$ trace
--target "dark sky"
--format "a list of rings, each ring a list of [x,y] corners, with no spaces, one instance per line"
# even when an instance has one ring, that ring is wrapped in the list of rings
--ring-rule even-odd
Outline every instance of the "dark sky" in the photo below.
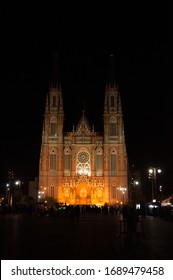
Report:
[[[61,58],[62,68],[63,94],[65,117],[65,130],[71,130],[73,124],[77,123],[85,106],[87,116],[91,124],[94,123],[97,131],[102,130],[102,119],[104,99],[104,90],[106,57],[111,51],[115,54],[116,64],[123,109],[127,151],[130,163],[135,165],[147,178],[147,169],[151,166],[163,168],[162,177],[162,184],[165,190],[173,191],[172,163],[173,153],[172,145],[173,141],[172,123],[173,115],[172,105],[173,97],[173,66],[172,42],[173,26],[172,14],[173,10],[171,1],[151,1],[135,4],[125,4],[118,0],[114,7],[104,5],[96,8],[88,5],[82,7],[68,6],[64,7],[47,5],[39,7],[21,7],[11,6],[1,9],[0,33],[1,37],[0,51],[1,61],[0,65],[1,69],[0,83],[1,87],[0,102],[1,132],[0,143],[1,165],[0,175],[1,185],[6,179],[7,170],[14,170],[15,176],[25,181],[34,179],[38,174],[38,167],[43,117],[46,96],[50,79],[52,58],[56,51]]]

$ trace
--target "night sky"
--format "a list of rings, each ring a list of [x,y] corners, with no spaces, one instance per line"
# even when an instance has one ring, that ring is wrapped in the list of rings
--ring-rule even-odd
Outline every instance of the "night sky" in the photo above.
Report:
[[[65,7],[47,5],[39,7],[21,7],[11,6],[1,9],[0,33],[1,37],[0,51],[1,59],[1,70],[0,81],[1,89],[0,100],[1,108],[0,112],[1,122],[0,152],[1,158],[0,180],[2,186],[6,179],[8,170],[13,170],[16,178],[20,178],[25,182],[32,180],[38,175],[38,168],[44,109],[52,68],[53,55],[57,52],[61,60],[62,70],[62,83],[65,119],[65,131],[71,131],[73,124],[77,124],[84,108],[91,126],[94,122],[96,131],[102,131],[102,117],[104,104],[106,59],[110,52],[114,53],[116,60],[117,74],[122,102],[127,150],[129,162],[142,172],[143,176],[147,178],[147,170],[150,166],[163,168],[161,180],[165,193],[173,194],[172,160],[173,156],[173,130],[172,126],[173,112],[172,108],[173,100],[173,87],[172,83],[173,67],[173,46],[172,42],[173,26],[172,14],[173,10],[171,1],[156,1],[143,4],[121,4],[116,4],[123,1],[116,1],[115,7],[107,6],[100,6],[95,9],[91,6],[75,7]],[[146,178],[146,184],[150,184]]]

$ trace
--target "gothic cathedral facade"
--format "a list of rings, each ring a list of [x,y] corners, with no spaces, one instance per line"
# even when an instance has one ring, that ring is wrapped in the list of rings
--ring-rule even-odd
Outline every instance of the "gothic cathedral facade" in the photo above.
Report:
[[[62,88],[57,71],[58,67],[57,62],[55,62],[55,68],[53,77],[49,87],[49,91],[47,95],[43,125],[41,149],[40,153],[39,174],[39,193],[45,197],[52,197],[59,203],[64,203],[72,205],[95,205],[102,206],[106,203],[109,205],[119,205],[128,203],[128,164],[125,140],[123,118],[120,94],[116,80],[114,66],[114,56],[111,54],[108,59],[108,73],[105,85],[105,94],[103,115],[98,117],[103,118],[103,132],[96,132],[89,124],[84,111],[76,127],[73,126],[72,132],[64,132],[64,119],[63,96]]]

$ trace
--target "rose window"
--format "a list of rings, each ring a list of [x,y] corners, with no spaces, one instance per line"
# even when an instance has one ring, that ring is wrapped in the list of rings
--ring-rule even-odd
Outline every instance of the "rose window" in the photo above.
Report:
[[[89,160],[89,155],[85,152],[80,152],[78,156],[78,158],[79,162],[84,163],[88,162]]]
[[[90,176],[90,169],[89,154],[83,151],[79,153],[78,156],[77,170],[77,174],[81,175],[84,174],[82,175],[86,175]]]

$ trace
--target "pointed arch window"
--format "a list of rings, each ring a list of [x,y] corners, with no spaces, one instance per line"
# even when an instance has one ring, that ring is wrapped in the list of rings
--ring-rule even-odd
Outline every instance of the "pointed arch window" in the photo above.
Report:
[[[71,174],[71,151],[69,147],[65,147],[64,152],[64,176],[70,176]]]
[[[53,152],[51,152],[50,157],[50,170],[56,170],[56,154],[53,150]]]
[[[110,167],[111,175],[114,176],[116,175],[116,155],[113,151],[111,154],[110,161]]]
[[[57,100],[57,99],[55,95],[53,95],[52,98],[52,106],[55,107],[56,107],[56,103],[58,102],[56,102]]]
[[[103,174],[103,156],[102,151],[100,148],[97,152],[96,157],[96,176],[102,176]]]
[[[66,154],[65,156],[64,154],[64,176],[70,176],[71,172],[70,173],[71,169],[71,158],[70,154]]]
[[[78,175],[86,175],[90,176],[91,174],[90,161],[90,157],[88,153],[86,151],[82,150],[78,155],[77,158],[77,162],[76,171]]]
[[[116,186],[113,185],[112,188],[112,199],[116,199]]]
[[[51,136],[52,136],[56,137],[57,135],[57,123],[51,123],[51,129],[50,133],[51,131]]]
[[[57,135],[57,120],[54,116],[52,119],[51,117],[50,124],[50,134],[52,137],[56,137]]]
[[[111,107],[114,107],[115,105],[115,98],[112,94],[111,99]]]
[[[53,197],[54,197],[54,184],[52,184],[51,187],[50,192],[50,196]]]
[[[117,134],[117,126],[116,121],[114,117],[111,117],[110,122],[110,136],[116,136]]]
[[[90,176],[90,165],[87,163],[78,163],[77,168],[77,174],[80,175],[86,175]]]

